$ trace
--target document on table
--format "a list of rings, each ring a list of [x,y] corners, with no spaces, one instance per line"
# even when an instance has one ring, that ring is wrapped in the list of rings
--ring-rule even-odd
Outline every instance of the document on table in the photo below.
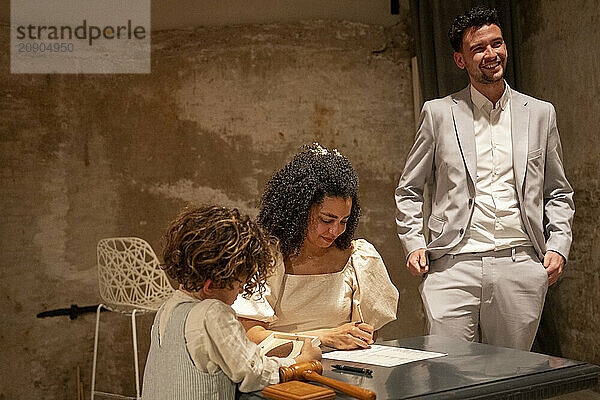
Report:
[[[322,357],[327,359],[356,362],[387,367],[391,367],[415,361],[445,356],[448,354],[442,353],[430,352],[412,349],[378,345],[372,345],[368,349],[340,351],[335,351],[323,354]]]

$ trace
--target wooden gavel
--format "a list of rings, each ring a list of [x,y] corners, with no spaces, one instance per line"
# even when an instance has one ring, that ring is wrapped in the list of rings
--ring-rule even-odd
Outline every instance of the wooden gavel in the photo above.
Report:
[[[280,382],[284,382],[301,379],[321,383],[356,398],[363,400],[376,400],[376,393],[366,389],[333,379],[322,376],[323,368],[321,363],[316,360],[312,361],[294,364],[288,367],[280,367],[279,373],[280,375]]]

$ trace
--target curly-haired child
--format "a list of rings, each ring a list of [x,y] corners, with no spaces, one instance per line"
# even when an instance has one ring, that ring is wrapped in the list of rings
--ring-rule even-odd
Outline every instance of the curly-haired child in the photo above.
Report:
[[[152,328],[150,348],[144,374],[142,399],[234,399],[237,388],[243,392],[254,391],[279,382],[279,367],[313,359],[320,359],[322,351],[306,342],[297,358],[281,358],[261,356],[257,345],[249,341],[231,306],[239,293],[252,293],[264,290],[265,280],[274,265],[273,242],[249,217],[241,214],[237,210],[218,207],[201,207],[184,211],[169,227],[165,236],[164,261],[163,270],[180,285],[178,290],[158,311]]]

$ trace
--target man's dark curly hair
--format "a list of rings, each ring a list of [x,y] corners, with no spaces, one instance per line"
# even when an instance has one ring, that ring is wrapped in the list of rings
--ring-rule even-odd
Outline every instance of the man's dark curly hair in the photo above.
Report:
[[[495,9],[482,6],[477,6],[465,13],[456,17],[453,22],[448,33],[449,39],[454,51],[459,52],[462,50],[463,37],[466,31],[471,27],[479,27],[486,25],[494,24],[501,28],[497,12]]]
[[[215,288],[232,288],[235,281],[245,280],[244,295],[247,296],[256,291],[263,293],[267,276],[271,273],[275,263],[274,250],[277,241],[263,232],[258,225],[247,216],[242,214],[236,209],[213,206],[203,206],[185,210],[170,224],[164,237],[163,263],[162,267],[170,277],[182,285],[183,289],[190,291],[200,291],[207,280],[211,280]]]
[[[346,199],[352,199],[351,212],[347,222],[345,231],[334,242],[337,247],[341,249],[349,248],[359,220],[360,208],[358,197],[358,177],[348,159],[335,150],[330,151],[317,144],[306,146],[286,165],[274,174],[267,184],[262,199],[258,219],[259,224],[279,240],[281,252],[285,256],[298,253],[306,237],[310,211],[312,206],[321,203],[325,197],[338,197]]]

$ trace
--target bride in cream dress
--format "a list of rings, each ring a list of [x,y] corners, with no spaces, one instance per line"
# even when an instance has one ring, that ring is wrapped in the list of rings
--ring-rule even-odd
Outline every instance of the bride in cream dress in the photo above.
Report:
[[[275,331],[317,336],[323,345],[340,349],[364,348],[373,343],[375,331],[396,318],[398,292],[391,281],[381,257],[372,244],[363,239],[352,240],[359,219],[358,178],[348,159],[335,150],[331,151],[315,144],[305,148],[271,178],[263,195],[258,220],[262,227],[279,240],[280,256],[274,272],[268,281],[267,291],[260,297],[257,293],[249,299],[239,296],[233,306],[251,341],[259,343]]]

